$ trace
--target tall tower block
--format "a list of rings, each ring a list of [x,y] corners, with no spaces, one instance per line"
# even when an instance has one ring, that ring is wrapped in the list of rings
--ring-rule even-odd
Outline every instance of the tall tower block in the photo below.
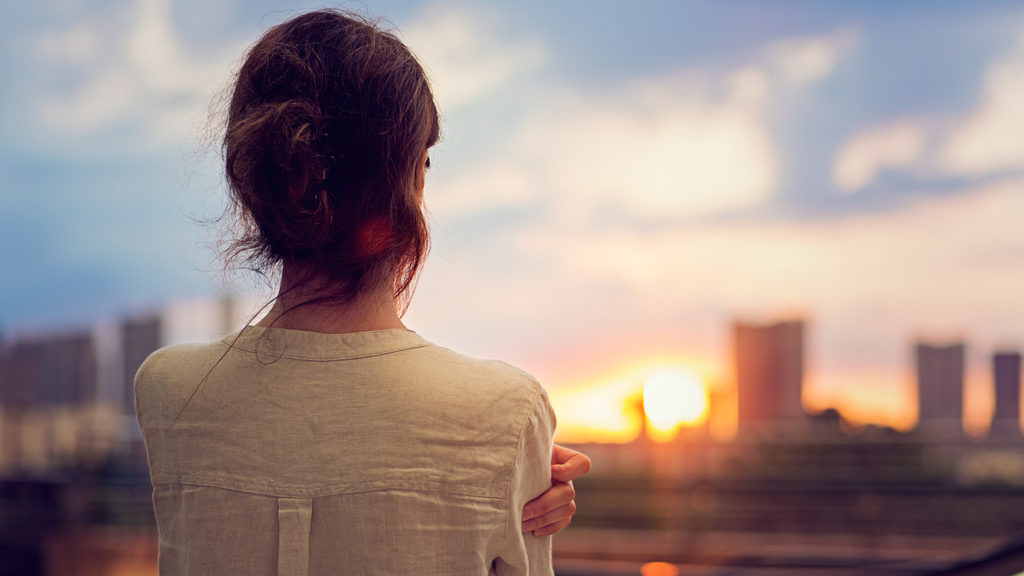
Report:
[[[965,367],[965,347],[963,343],[956,343],[944,346],[918,342],[915,347],[919,413],[918,427],[927,433],[948,436],[959,436],[963,434],[963,398]]]
[[[1020,397],[1021,375],[1021,354],[1017,352],[1000,352],[993,355],[993,369],[995,389],[995,410],[993,416],[991,430],[992,434],[1020,435]]]
[[[750,432],[776,430],[790,427],[805,417],[801,398],[804,372],[804,321],[789,321],[770,324],[750,324],[739,322],[734,325],[735,366],[737,382],[738,404],[738,432],[742,435]]]
[[[161,346],[162,318],[158,315],[151,315],[142,317],[125,319],[121,326],[121,335],[123,370],[123,384],[121,392],[120,407],[123,414],[130,415],[135,415],[134,393],[134,379],[137,372],[148,355]]]

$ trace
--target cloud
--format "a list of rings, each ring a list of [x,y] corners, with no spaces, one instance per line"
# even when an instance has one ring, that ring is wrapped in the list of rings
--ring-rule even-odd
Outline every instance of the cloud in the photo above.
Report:
[[[904,204],[888,213],[865,213],[829,221],[736,221],[643,229],[581,229],[558,221],[534,222],[505,236],[480,238],[477,250],[431,263],[419,297],[431,303],[429,309],[419,309],[414,324],[451,346],[476,354],[502,356],[536,373],[554,388],[577,382],[582,373],[603,381],[600,369],[613,372],[626,363],[642,362],[654,350],[666,350],[677,357],[694,355],[728,374],[729,324],[736,316],[771,319],[780,315],[806,314],[809,320],[807,401],[814,410],[834,405],[854,419],[910,428],[915,414],[909,348],[914,338],[956,335],[968,338],[970,372],[987,371],[986,356],[1006,341],[1024,345],[1024,315],[1016,288],[1024,284],[1024,227],[1017,225],[1024,208],[1024,178],[1008,178],[987,185]],[[974,408],[967,408],[972,422],[985,420]]]
[[[545,52],[540,41],[528,39],[507,43],[500,43],[496,15],[482,10],[440,4],[436,4],[419,19],[401,29],[401,38],[417,55],[430,76],[435,97],[445,109],[451,110],[478,100],[525,74],[537,69],[544,62]]]
[[[850,193],[865,188],[877,177],[880,170],[887,169],[929,177],[958,177],[975,178],[1024,171],[1024,148],[1020,135],[1024,133],[1024,26],[1011,49],[988,66],[974,106],[968,111],[958,114],[890,118],[876,125],[861,129],[848,138],[838,151],[833,164],[833,182],[840,191]]]
[[[431,184],[431,207],[439,216],[464,217],[484,212],[541,203],[556,218],[581,224],[597,212],[610,209],[641,220],[694,218],[748,208],[771,198],[778,179],[778,154],[760,114],[760,105],[739,92],[746,86],[739,86],[730,98],[717,100],[704,89],[696,90],[669,77],[640,84],[600,99],[571,95],[557,103],[548,102],[544,109],[531,111],[508,140],[495,143],[495,159],[451,175],[442,175]]]
[[[1011,50],[988,67],[976,108],[960,121],[945,143],[941,152],[941,159],[947,170],[957,174],[976,176],[992,172],[1024,169],[1024,144],[1021,137],[1024,132],[1024,27],[1022,27]]]
[[[127,26],[113,26],[98,19],[79,22],[66,29],[54,29],[42,35],[36,47],[48,85],[46,95],[36,103],[35,112],[43,125],[60,133],[63,138],[88,136],[86,142],[94,142],[97,134],[125,133],[132,148],[158,148],[178,144],[188,136],[191,128],[205,118],[209,101],[228,76],[230,62],[241,54],[241,45],[226,43],[223,50],[191,56],[174,29],[168,0],[138,0],[134,6]]]
[[[969,339],[969,373],[987,372],[986,355],[1008,342],[1024,345],[1024,314],[1016,287],[1024,285],[1024,227],[1017,225],[1024,208],[1024,178],[1005,178],[992,183],[906,203],[888,212],[865,212],[831,220],[693,222],[680,226],[589,229],[560,219],[532,220],[510,232],[489,232],[475,237],[475,244],[433,257],[416,298],[429,307],[413,307],[412,324],[451,346],[477,355],[502,357],[535,373],[554,389],[605,382],[609,375],[663,352],[670,358],[695,358],[713,365],[721,378],[728,378],[729,323],[737,316],[770,319],[783,315],[806,314],[809,320],[806,402],[813,409],[835,406],[852,419],[909,428],[915,420],[914,393],[909,352],[913,338],[958,335]],[[986,416],[969,405],[968,418],[976,424]]]
[[[938,199],[919,202],[889,213],[861,215],[835,221],[782,222],[744,222],[655,229],[647,233],[627,230],[590,236],[552,226],[544,235],[526,230],[510,242],[563,270],[565,275],[597,282],[614,281],[628,286],[637,299],[663,301],[666,287],[671,287],[671,300],[698,302],[715,300],[731,310],[769,309],[791,305],[859,313],[859,302],[887,302],[903,311],[897,315],[931,324],[964,324],[979,317],[978,312],[1022,314],[1012,291],[993,291],[992,287],[1024,284],[1024,228],[1015,225],[1024,210],[1024,180],[1011,179]]]
[[[1024,285],[1024,229],[1016,224],[1024,210],[1023,179],[1005,179],[988,185],[906,204],[888,213],[863,213],[834,221],[738,221],[643,229],[587,230],[556,221],[537,222],[504,235],[480,238],[476,247],[431,263],[420,296],[433,304],[418,317],[427,332],[444,334],[456,346],[479,352],[533,350],[531,361],[539,371],[557,371],[558,358],[537,359],[537,350],[562,350],[558,357],[570,357],[603,338],[618,342],[627,335],[662,334],[716,351],[727,345],[727,324],[734,315],[769,317],[782,312],[807,312],[815,338],[824,338],[815,348],[814,369],[824,383],[856,367],[888,373],[878,386],[902,386],[909,341],[918,334],[967,332],[974,342],[1024,341],[1024,315],[1015,286]]]
[[[427,203],[431,211],[449,217],[457,217],[525,205],[535,198],[537,186],[532,174],[521,167],[507,163],[496,163],[485,167],[457,172],[454,176],[431,184],[431,189]]]
[[[910,167],[916,164],[924,155],[929,136],[927,124],[922,121],[911,119],[905,119],[870,127],[859,132],[845,142],[838,153],[833,164],[833,181],[839,190],[848,193],[856,192],[870,185],[882,169],[897,169]]]
[[[580,97],[552,114],[530,120],[517,138],[517,146],[529,165],[535,166],[550,197],[562,208],[562,217],[570,218],[604,209],[620,210],[635,218],[660,220],[668,218],[699,217],[754,206],[772,196],[778,179],[777,154],[756,102],[734,92],[725,98],[715,98],[708,86],[693,87],[669,77],[645,82],[602,100]]]
[[[859,34],[853,29],[844,29],[829,34],[812,36],[789,38],[772,43],[765,48],[765,55],[769,69],[788,83],[800,85],[820,80],[830,74],[844,55],[855,48],[859,40]]]
[[[609,207],[642,220],[691,219],[748,209],[765,203],[774,195],[780,178],[780,153],[769,127],[765,109],[784,89],[803,86],[828,76],[843,56],[857,44],[857,34],[850,29],[824,35],[790,38],[770,44],[750,62],[730,71],[696,73],[691,71],[636,81],[617,93],[600,99],[581,95],[555,113],[530,122],[519,138],[521,148],[532,150],[531,161],[542,168],[550,193],[562,200],[566,214],[578,214]]]
[[[86,22],[80,22],[64,30],[45,32],[40,35],[36,43],[36,48],[44,58],[53,62],[65,62],[71,64],[87,64],[98,58],[100,46],[102,42],[100,30],[93,24]]]
[[[431,187],[436,200],[432,205],[438,215],[461,217],[518,206],[534,205],[561,222],[582,226],[596,215],[612,213],[640,221],[694,219],[751,209],[770,201],[780,181],[780,154],[768,124],[767,111],[774,98],[827,76],[856,42],[857,34],[847,29],[824,35],[792,38],[776,42],[751,55],[749,61],[729,70],[676,70],[649,77],[633,78],[616,87],[597,90],[568,85],[556,78],[539,77],[531,84],[531,92],[547,95],[543,101],[530,104],[507,132],[491,132],[494,159],[464,169],[465,175],[438,174]],[[450,14],[442,19],[460,23],[421,29],[435,36],[434,45],[416,34],[423,46],[459,46],[458,50],[439,49],[435,57],[423,56],[428,65],[437,57],[442,70],[452,69],[452,78],[465,78],[464,94],[484,94],[484,88],[474,85],[488,77],[470,73],[476,65],[467,65],[461,74],[452,55],[489,62],[498,54],[518,54],[534,44],[514,41],[502,46],[485,21],[471,27],[465,24],[475,17]],[[525,67],[508,64],[496,67],[505,83],[525,73]],[[479,42],[483,50],[468,49]]]

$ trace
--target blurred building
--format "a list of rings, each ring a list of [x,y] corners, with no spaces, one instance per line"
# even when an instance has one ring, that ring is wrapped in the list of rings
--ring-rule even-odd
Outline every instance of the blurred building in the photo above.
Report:
[[[919,413],[918,429],[927,434],[941,436],[963,436],[963,396],[965,372],[965,347],[963,343],[940,345],[918,342],[915,347],[916,372],[917,376]]]
[[[230,297],[172,303],[158,311],[102,321],[87,330],[10,336],[0,341],[0,575],[29,576],[51,574],[156,574],[156,544],[150,482],[144,449],[134,413],[133,383],[136,372],[150,353],[166,343],[212,339],[237,328],[240,316],[249,317]]]
[[[74,460],[86,438],[82,430],[84,419],[82,408],[93,404],[96,398],[97,382],[95,344],[91,332],[71,332],[43,337],[19,340],[3,348],[1,364],[3,383],[0,390],[0,473],[15,470],[43,472],[55,466],[64,465]]]
[[[995,395],[995,410],[993,416],[991,430],[991,434],[1020,436],[1020,396],[1021,374],[1021,354],[1017,352],[998,352],[993,355],[993,368]]]
[[[163,322],[159,315],[154,314],[136,318],[130,318],[123,321],[121,325],[121,353],[123,370],[122,375],[122,384],[119,388],[119,408],[121,413],[134,416],[135,412],[134,401],[134,378],[139,368],[148,355],[157,349],[162,345],[162,334]]]
[[[771,324],[752,324],[737,322],[734,326],[734,346],[738,401],[738,432],[741,436],[751,433],[774,432],[798,428],[805,418],[802,402],[802,389],[804,369],[804,321],[788,321]]]
[[[94,339],[88,331],[55,335],[42,338],[16,341],[5,349],[4,370],[4,386],[0,387],[0,404],[13,407],[36,406],[68,406],[79,405],[94,400],[96,392],[96,362]]]
[[[134,409],[134,377],[144,360],[156,349],[169,343],[209,340],[234,330],[249,314],[232,297],[172,303],[158,311],[128,316],[84,330],[30,335],[15,335],[0,342],[0,476],[47,475],[61,468],[99,462],[114,456],[130,456],[145,461]]]

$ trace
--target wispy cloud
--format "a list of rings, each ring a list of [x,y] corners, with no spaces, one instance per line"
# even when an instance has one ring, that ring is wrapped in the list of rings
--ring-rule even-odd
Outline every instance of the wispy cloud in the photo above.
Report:
[[[452,110],[478,100],[539,67],[544,62],[545,50],[539,40],[526,38],[508,42],[501,41],[498,32],[500,20],[497,13],[479,6],[471,7],[446,4],[436,4],[424,11],[420,18],[401,29],[401,38],[418,56],[430,75],[436,98],[445,110]]]
[[[860,191],[873,183],[884,169],[910,174],[923,179],[948,177],[975,178],[1018,173],[1024,169],[1024,148],[1020,142],[1020,134],[1024,134],[1024,23],[1016,39],[1008,51],[989,64],[973,105],[966,111],[895,117],[858,130],[845,141],[838,151],[833,163],[833,183],[840,192],[849,193]]]
[[[558,96],[527,110],[512,134],[493,134],[497,160],[469,169],[468,175],[443,177],[431,184],[436,214],[462,216],[518,205],[542,203],[561,223],[581,225],[595,212],[616,212],[643,221],[701,217],[749,209],[770,200],[779,183],[779,152],[768,124],[765,107],[781,92],[796,89],[826,77],[856,42],[857,34],[846,29],[830,35],[794,38],[769,45],[737,68],[717,71],[683,70],[631,81],[599,93],[565,85],[556,78],[540,78],[537,92]],[[516,52],[514,48],[494,47],[499,53]]]
[[[451,344],[474,352],[532,350],[530,368],[546,374],[584,370],[586,365],[563,366],[564,357],[593,362],[595,346],[611,337],[619,344],[629,335],[659,334],[660,342],[674,341],[686,351],[727,363],[728,323],[735,314],[769,318],[783,310],[809,314],[812,326],[814,406],[824,407],[855,375],[872,374],[858,384],[895,403],[886,409],[893,423],[908,426],[907,352],[911,339],[922,334],[966,334],[981,357],[990,352],[994,342],[1024,343],[1024,315],[1012,286],[1024,285],[1024,229],[1016,224],[1024,210],[1023,180],[1008,179],[952,194],[920,200],[886,212],[857,214],[840,220],[795,222],[743,221],[645,230],[606,230],[591,234],[552,222],[520,230],[474,254],[460,253],[456,262],[433,262],[420,295],[431,303],[430,310],[417,311],[419,323]],[[557,356],[545,357],[536,350],[560,350]]]
[[[1024,169],[1024,147],[1021,142],[1021,136],[1024,132],[1024,24],[1011,50],[988,67],[976,107],[960,121],[943,146],[940,157],[945,168],[954,173],[975,176],[998,171]]]
[[[724,99],[714,97],[716,85],[696,85],[669,77],[642,82],[604,98],[578,97],[553,114],[540,116],[526,123],[516,142],[528,165],[540,167],[546,190],[566,221],[599,210],[614,209],[644,220],[701,216],[753,206],[771,196],[778,180],[776,153],[769,131],[760,119],[757,105],[733,88]]]
[[[817,81],[831,74],[842,58],[854,50],[859,42],[859,34],[855,29],[849,28],[822,35],[788,38],[773,42],[765,48],[765,60],[768,68],[786,82],[799,85]]]
[[[538,181],[534,173],[510,162],[504,162],[500,160],[483,167],[458,171],[451,177],[438,184],[432,183],[428,204],[432,212],[448,218],[457,218],[469,215],[520,207],[528,204],[537,197]]]
[[[169,0],[138,0],[127,8],[130,15],[127,27],[110,26],[97,16],[62,29],[51,29],[41,35],[36,47],[47,88],[45,96],[34,103],[34,111],[41,125],[69,140],[84,146],[94,146],[98,135],[103,134],[105,144],[121,139],[119,150],[164,149],[178,144],[188,136],[193,127],[204,120],[211,98],[229,77],[230,63],[241,54],[241,43],[227,41],[221,51],[193,55],[183,44],[173,24]]]
[[[864,129],[845,142],[836,157],[833,166],[833,182],[839,190],[845,193],[858,192],[871,184],[882,170],[905,169],[918,163],[923,159],[929,136],[929,123],[916,119],[903,119]]]

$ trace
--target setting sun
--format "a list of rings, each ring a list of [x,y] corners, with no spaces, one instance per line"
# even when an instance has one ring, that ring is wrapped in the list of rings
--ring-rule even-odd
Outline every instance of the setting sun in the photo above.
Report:
[[[688,372],[673,371],[656,373],[645,382],[643,393],[643,402],[644,410],[651,425],[657,432],[668,433],[681,426],[691,426],[699,423],[706,417],[708,409],[707,390],[697,376]]]

